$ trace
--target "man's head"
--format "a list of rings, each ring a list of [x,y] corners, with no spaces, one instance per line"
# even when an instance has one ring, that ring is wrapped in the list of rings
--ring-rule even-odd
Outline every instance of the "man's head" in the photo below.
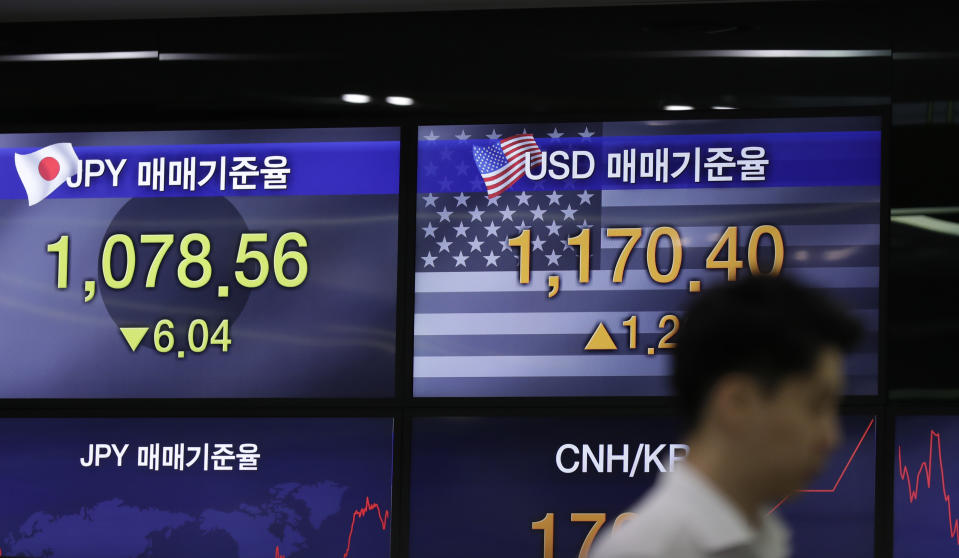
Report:
[[[692,432],[720,437],[730,452],[736,452],[757,483],[773,496],[799,488],[815,475],[839,440],[838,406],[844,388],[843,353],[852,348],[859,336],[859,324],[818,293],[781,278],[750,278],[705,292],[683,316],[677,336],[673,378],[676,391]]]

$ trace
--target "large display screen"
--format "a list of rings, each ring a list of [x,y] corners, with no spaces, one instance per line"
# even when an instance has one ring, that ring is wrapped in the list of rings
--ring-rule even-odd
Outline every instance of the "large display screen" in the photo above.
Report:
[[[0,398],[234,397],[388,397],[394,394],[399,158],[399,133],[397,128],[319,129],[24,134],[0,134],[0,354]]]
[[[184,557],[259,558],[333,556],[348,558],[389,557],[393,441],[392,418],[302,418],[177,419],[0,419],[0,495],[0,551],[3,557],[85,558]]]
[[[413,421],[411,456],[410,555],[419,558],[441,558],[464,555],[528,558],[587,558],[600,529],[615,529],[632,516],[627,510],[652,484],[656,474],[665,474],[695,448],[682,445],[675,420],[661,417],[633,418],[526,418],[420,418]],[[798,558],[873,557],[876,430],[873,416],[848,416],[843,419],[844,440],[820,476],[804,492],[770,504],[770,513],[782,514],[793,531],[794,556]],[[469,509],[468,519],[456,510]]]
[[[861,346],[847,358],[848,394],[873,394],[877,392],[881,181],[881,134],[879,117],[760,119],[420,126],[418,145],[415,292],[414,396],[549,396],[668,395],[669,355],[683,309],[703,289],[752,274],[783,274],[826,292],[859,317],[868,332]]]
[[[930,416],[901,416],[896,419],[893,490],[894,558],[942,557],[959,556],[959,506],[953,511],[951,496],[956,493],[955,483],[959,476],[959,415],[934,415]]]

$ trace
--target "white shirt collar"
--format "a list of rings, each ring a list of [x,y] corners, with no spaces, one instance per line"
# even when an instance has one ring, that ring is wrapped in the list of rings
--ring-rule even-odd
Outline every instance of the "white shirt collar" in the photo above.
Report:
[[[690,506],[690,516],[689,533],[696,545],[708,552],[716,552],[733,547],[754,545],[774,552],[765,555],[777,555],[776,550],[788,548],[788,530],[777,517],[767,514],[766,510],[760,510],[760,524],[758,528],[753,526],[727,496],[720,491],[710,479],[688,464],[679,464],[673,472],[664,474],[664,489],[669,492],[681,493],[673,496],[694,504]]]

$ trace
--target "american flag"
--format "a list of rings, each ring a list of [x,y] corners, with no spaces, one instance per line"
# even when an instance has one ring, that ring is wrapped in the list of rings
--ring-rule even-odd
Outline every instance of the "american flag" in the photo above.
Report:
[[[527,156],[529,158],[531,167],[536,167],[543,163],[544,156],[532,135],[527,133],[514,135],[482,147],[473,145],[473,158],[480,172],[487,189],[487,196],[491,199],[502,194],[507,190],[525,174]]]

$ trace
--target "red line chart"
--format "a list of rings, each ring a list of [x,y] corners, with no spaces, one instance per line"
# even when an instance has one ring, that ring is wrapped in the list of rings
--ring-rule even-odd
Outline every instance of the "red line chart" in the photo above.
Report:
[[[912,482],[908,468],[902,464],[902,446],[898,445],[898,463],[900,479],[906,481],[908,496],[910,504],[917,500],[920,482],[924,475],[926,487],[932,489],[932,475],[933,453],[935,449],[939,467],[939,477],[943,500],[946,504],[946,517],[948,524],[950,538],[955,540],[959,545],[959,521],[954,519],[951,507],[951,496],[947,490],[942,455],[940,434],[930,428],[928,460],[920,463],[916,476],[915,486]]]
[[[351,524],[346,547],[343,557],[348,558],[352,542],[352,538],[356,524],[357,519],[365,517],[367,513],[375,510],[382,530],[386,530],[390,515],[389,510],[381,510],[379,504],[370,501],[370,497],[366,497],[365,504],[360,508],[353,511]],[[278,545],[275,550],[275,554],[274,558],[286,558],[280,552]]]
[[[798,490],[797,493],[834,493],[838,488],[849,467],[853,461],[866,438],[874,426],[875,418],[872,418],[866,428],[854,449],[848,459],[840,474],[831,488],[807,489]],[[771,514],[784,504],[792,495],[791,494],[784,497],[769,511],[767,515]]]
[[[354,510],[352,517],[352,521],[348,538],[346,550],[343,557],[348,558],[350,550],[352,538],[357,519],[363,517],[369,512],[375,510],[377,514],[381,528],[385,531],[387,529],[387,525],[390,515],[389,510],[381,510],[380,506],[376,503],[371,503],[369,497],[366,497],[365,505],[362,508]]]

